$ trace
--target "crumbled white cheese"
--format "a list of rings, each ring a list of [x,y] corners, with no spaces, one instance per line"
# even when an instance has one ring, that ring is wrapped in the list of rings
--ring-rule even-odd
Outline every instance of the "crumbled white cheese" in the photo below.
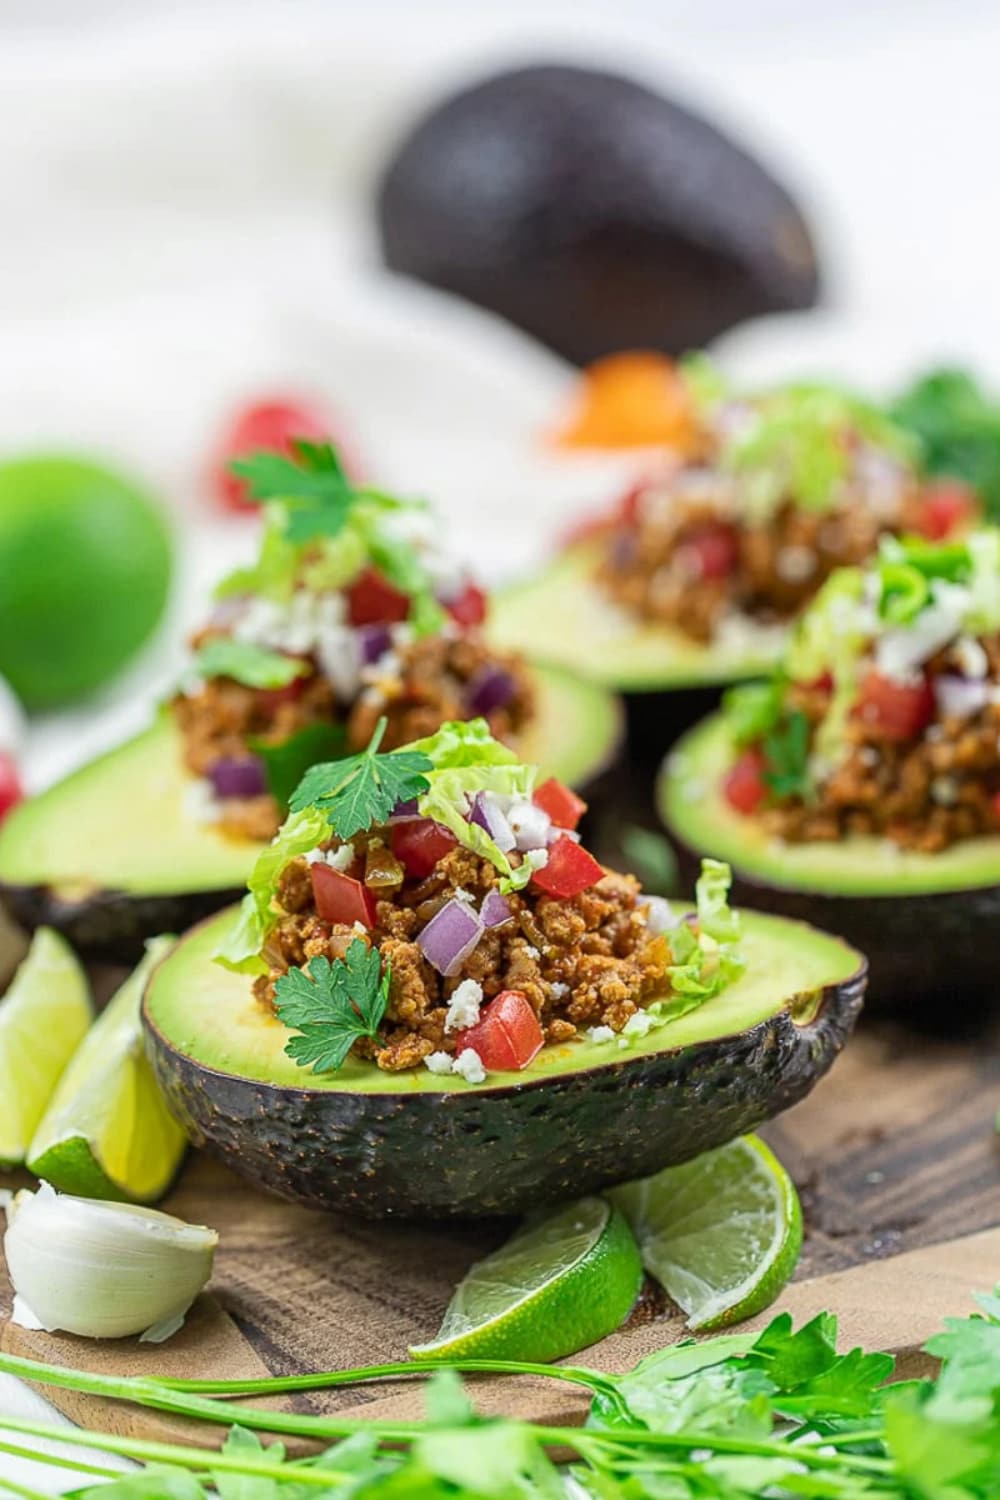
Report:
[[[531,945],[525,945],[523,951],[526,957],[534,961],[539,960],[541,955],[538,949]]]
[[[424,1058],[424,1066],[434,1075],[450,1075],[452,1071],[452,1057],[444,1051],[436,1051]]]
[[[464,902],[474,903],[474,895],[466,889],[461,887],[456,887],[453,893],[454,897]]]
[[[629,1018],[623,1029],[623,1035],[630,1037],[645,1037],[653,1027],[653,1021],[646,1011],[639,1010]]]
[[[937,806],[950,807],[957,803],[959,795],[959,786],[955,776],[941,775],[933,778],[930,784],[930,798]]]
[[[557,999],[564,998],[569,992],[570,988],[568,984],[560,981],[553,981],[550,985],[550,990],[553,997]]]
[[[183,799],[184,814],[189,820],[201,824],[211,824],[219,821],[222,816],[222,806],[210,781],[206,779],[198,779],[191,782],[185,787]]]
[[[549,860],[549,853],[547,849],[538,848],[529,850],[525,856],[526,861],[534,871],[544,868],[547,864]]]
[[[368,934],[368,930],[360,920],[355,920],[352,927],[352,932],[358,937],[362,939],[366,938]]]
[[[403,677],[403,665],[401,657],[393,648],[386,651],[374,662],[360,669],[360,682],[373,685],[397,685]]]
[[[592,1043],[599,1044],[609,1043],[615,1039],[615,1033],[611,1027],[604,1025],[588,1028],[586,1032],[587,1039]]]
[[[452,1064],[452,1072],[462,1077],[468,1082],[473,1084],[483,1082],[487,1075],[480,1056],[474,1049],[466,1048],[455,1058]]]
[[[355,859],[355,852],[351,843],[345,843],[336,848],[326,850],[319,848],[309,851],[305,856],[306,861],[309,866],[318,863],[324,863],[340,873],[346,872],[351,866]]]
[[[480,1009],[483,999],[483,990],[479,983],[471,979],[466,979],[457,986],[451,997],[445,1021],[445,1032],[461,1031],[476,1024],[480,1017]]]

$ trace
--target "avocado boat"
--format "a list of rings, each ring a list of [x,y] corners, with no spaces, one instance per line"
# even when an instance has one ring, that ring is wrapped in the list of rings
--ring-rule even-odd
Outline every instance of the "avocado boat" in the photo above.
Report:
[[[292,790],[309,765],[367,744],[380,713],[386,715],[386,746],[403,743],[454,718],[485,716],[493,730],[570,783],[591,782],[615,757],[621,735],[620,705],[608,691],[487,646],[481,630],[488,604],[482,589],[438,549],[435,517],[423,503],[401,500],[349,481],[332,446],[301,441],[290,458],[264,452],[234,465],[265,513],[257,562],[221,581],[207,625],[194,637],[190,672],[154,727],[23,806],[0,828],[0,897],[24,926],[54,925],[88,954],[129,962],[139,960],[146,936],[183,928],[238,896],[260,850],[278,830]]]
[[[917,474],[914,440],[856,396],[822,387],[791,386],[746,398],[729,395],[703,363],[681,362],[676,400],[688,405],[678,416],[677,450],[623,498],[615,513],[591,523],[541,574],[504,590],[495,600],[489,638],[503,650],[527,650],[626,694],[630,748],[640,757],[661,755],[665,743],[717,705],[720,687],[768,673],[783,651],[789,627],[836,566],[864,562],[884,535],[911,531],[937,537],[972,522],[976,508],[970,496],[957,506]]]
[[[60,930],[80,952],[117,962],[139,961],[146,938],[163,931],[181,931],[240,897],[263,844],[235,839],[192,817],[187,802],[191,778],[184,771],[177,728],[167,714],[161,714],[150,729],[101,757],[15,809],[0,826],[0,900],[17,922],[30,931],[43,924]],[[612,694],[557,669],[533,664],[529,669],[537,711],[522,740],[525,753],[565,782],[585,788],[615,759],[622,735],[621,706]]]
[[[678,1163],[746,1131],[801,1098],[830,1065],[855,1021],[865,986],[865,959],[840,939],[780,918],[730,910],[726,867],[705,861],[692,912],[673,912],[663,898],[643,896],[636,880],[604,870],[574,835],[583,802],[552,777],[543,783],[480,723],[445,725],[437,735],[387,755],[373,748],[350,761],[312,768],[293,799],[293,814],[256,869],[242,906],[196,926],[154,970],[143,1002],[148,1052],[171,1107],[192,1136],[253,1181],[289,1198],[375,1217],[483,1217],[518,1213]]]
[[[964,545],[887,544],[882,562],[835,576],[802,621],[781,673],[769,684],[733,692],[724,709],[685,735],[663,762],[658,795],[661,815],[689,869],[707,849],[731,863],[738,900],[840,932],[870,955],[872,1006],[954,1025],[993,1004],[996,969],[989,935],[1000,910],[1000,771],[996,749],[1000,718],[996,644],[1000,614],[1000,532],[973,533]]]

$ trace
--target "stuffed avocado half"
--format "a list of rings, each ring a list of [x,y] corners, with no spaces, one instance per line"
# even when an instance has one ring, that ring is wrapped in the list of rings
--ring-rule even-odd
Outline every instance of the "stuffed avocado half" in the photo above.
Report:
[[[704,361],[682,362],[675,381],[678,416],[674,449],[608,515],[583,529],[541,576],[515,585],[496,599],[489,637],[502,649],[527,649],[632,695],[670,694],[649,704],[634,698],[628,706],[640,741],[688,723],[714,701],[711,689],[768,671],[783,649],[789,626],[836,568],[865,562],[884,536],[915,532],[936,539],[967,526],[977,514],[971,490],[924,480],[918,440],[858,396],[823,386],[792,386],[748,396],[731,393]]]
[[[482,628],[489,604],[482,588],[438,550],[435,519],[429,508],[350,483],[330,446],[301,442],[295,460],[263,453],[237,465],[264,509],[263,532],[257,562],[222,581],[206,625],[194,636],[189,670],[152,728],[18,809],[0,830],[0,894],[21,922],[56,925],[88,952],[129,960],[139,957],[145,936],[192,922],[240,893],[260,849],[277,832],[293,788],[309,765],[364,747],[382,715],[386,748],[432,732],[444,721],[482,715],[496,734],[569,783],[586,784],[614,759],[621,734],[620,704],[607,690],[486,645]]]
[[[739,898],[794,917],[821,922],[863,947],[872,960],[872,1004],[924,1010],[947,1000],[974,1012],[993,991],[995,978],[987,926],[1000,914],[1000,532],[985,528],[958,542],[933,545],[919,540],[889,541],[871,565],[835,573],[799,625],[781,668],[767,682],[731,690],[722,711],[684,736],[665,761],[658,794],[665,823],[692,863],[707,849],[732,863]]]
[[[841,940],[784,919],[730,910],[726,866],[705,861],[691,910],[676,909],[595,861],[575,832],[585,805],[563,783],[539,777],[480,723],[445,725],[437,734],[395,752],[369,751],[306,774],[279,837],[260,857],[242,906],[196,926],[154,972],[143,1004],[149,1053],[172,1107],[192,1135],[248,1176],[283,1195],[371,1216],[485,1216],[513,1213],[656,1170],[728,1140],[801,1098],[831,1063],[855,1020],[865,985],[865,959]]]

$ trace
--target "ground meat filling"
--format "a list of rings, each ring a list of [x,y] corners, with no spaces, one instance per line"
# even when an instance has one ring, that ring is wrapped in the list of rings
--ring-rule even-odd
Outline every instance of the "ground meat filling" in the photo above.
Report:
[[[424,881],[403,880],[378,901],[376,924],[370,931],[325,923],[316,914],[309,867],[305,858],[293,859],[282,874],[276,898],[284,913],[270,936],[264,954],[270,970],[254,982],[259,1002],[273,1008],[276,980],[292,966],[303,967],[313,956],[342,957],[358,935],[377,945],[391,968],[390,1000],[379,1045],[366,1039],[356,1044],[355,1053],[390,1072],[414,1068],[433,1052],[456,1053],[456,1032],[444,1029],[449,999],[460,983],[471,978],[482,986],[484,1003],[505,989],[520,990],[538,1015],[546,1043],[565,1043],[589,1027],[606,1026],[619,1033],[636,1011],[666,991],[670,953],[665,938],[650,936],[638,884],[632,877],[609,873],[595,886],[570,900],[559,900],[528,890],[505,897],[514,919],[500,927],[489,929],[455,976],[445,979],[426,961],[415,939],[429,920],[457,893],[471,896],[477,904],[500,880],[493,864],[460,847],[447,854]],[[377,835],[359,835],[353,840],[357,873],[376,862],[384,880],[386,860],[372,856],[382,847]]]
[[[535,697],[525,669],[519,658],[494,653],[475,635],[441,634],[418,639],[393,651],[392,670],[365,685],[353,705],[339,704],[330,681],[317,670],[280,690],[258,690],[219,676],[205,681],[194,692],[176,694],[172,709],[182,738],[185,766],[199,778],[208,777],[219,760],[251,756],[254,740],[278,745],[314,724],[344,723],[347,752],[366,747],[381,716],[389,720],[381,748],[387,751],[436,732],[447,720],[468,718],[477,681],[496,668],[508,676],[513,688],[505,702],[485,712],[493,736],[517,748],[518,739],[532,718]],[[273,797],[224,798],[218,825],[224,833],[240,838],[268,841],[279,827],[283,813]],[[205,632],[192,643],[198,647],[212,632]]]
[[[902,848],[934,854],[961,840],[997,833],[1000,817],[1000,634],[979,638],[987,656],[990,697],[977,713],[964,717],[936,715],[919,737],[900,741],[889,736],[861,712],[853,717],[847,728],[848,753],[818,788],[813,801],[796,800],[765,810],[761,816],[771,833],[789,842],[838,841],[851,834],[888,837]],[[814,727],[825,716],[828,695],[815,687],[791,689],[787,706],[804,712]],[[953,647],[947,647],[929,661],[925,669],[932,686],[935,678],[962,670]]]
[[[674,627],[703,644],[714,639],[726,619],[743,615],[763,625],[781,622],[798,613],[836,568],[859,564],[875,554],[881,536],[915,529],[918,519],[916,487],[904,488],[885,506],[874,506],[861,499],[839,508],[812,511],[786,501],[764,525],[751,525],[736,516],[736,506],[711,490],[725,482],[705,470],[705,496],[689,497],[668,487],[650,491],[634,509],[634,518],[613,527],[597,574],[602,585],[619,605],[641,618]]]

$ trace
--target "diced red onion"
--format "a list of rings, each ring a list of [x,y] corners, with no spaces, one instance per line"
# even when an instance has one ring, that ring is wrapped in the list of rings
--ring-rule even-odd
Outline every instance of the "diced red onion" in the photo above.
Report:
[[[484,929],[479,917],[469,904],[454,897],[427,923],[415,940],[427,960],[441,975],[450,976],[457,972],[466,958],[472,953],[483,935]]]
[[[945,717],[967,718],[979,712],[988,702],[989,687],[986,681],[979,679],[970,679],[957,675],[946,674],[934,679],[934,693],[939,712]]]
[[[518,802],[509,809],[509,820],[514,833],[517,849],[523,852],[546,847],[551,829],[551,820],[541,807],[529,802]]]
[[[481,924],[488,929],[502,925],[512,919],[513,914],[508,903],[498,890],[492,888],[484,898],[479,913]]]
[[[392,646],[392,635],[388,626],[379,624],[360,626],[356,632],[356,636],[360,660],[363,665],[369,665],[379,660]]]
[[[401,822],[411,821],[420,817],[418,799],[412,799],[407,801],[398,803],[388,819],[389,824]]]
[[[516,693],[516,684],[511,674],[502,667],[486,665],[469,682],[466,692],[466,700],[469,711],[475,715],[485,715],[508,704]]]
[[[514,832],[506,816],[493,797],[487,792],[480,792],[475,797],[469,821],[484,829],[502,852],[507,853],[517,847]]]
[[[217,796],[222,799],[235,798],[252,798],[264,794],[267,789],[266,777],[263,763],[258,756],[241,757],[223,757],[210,768],[209,776]]]

